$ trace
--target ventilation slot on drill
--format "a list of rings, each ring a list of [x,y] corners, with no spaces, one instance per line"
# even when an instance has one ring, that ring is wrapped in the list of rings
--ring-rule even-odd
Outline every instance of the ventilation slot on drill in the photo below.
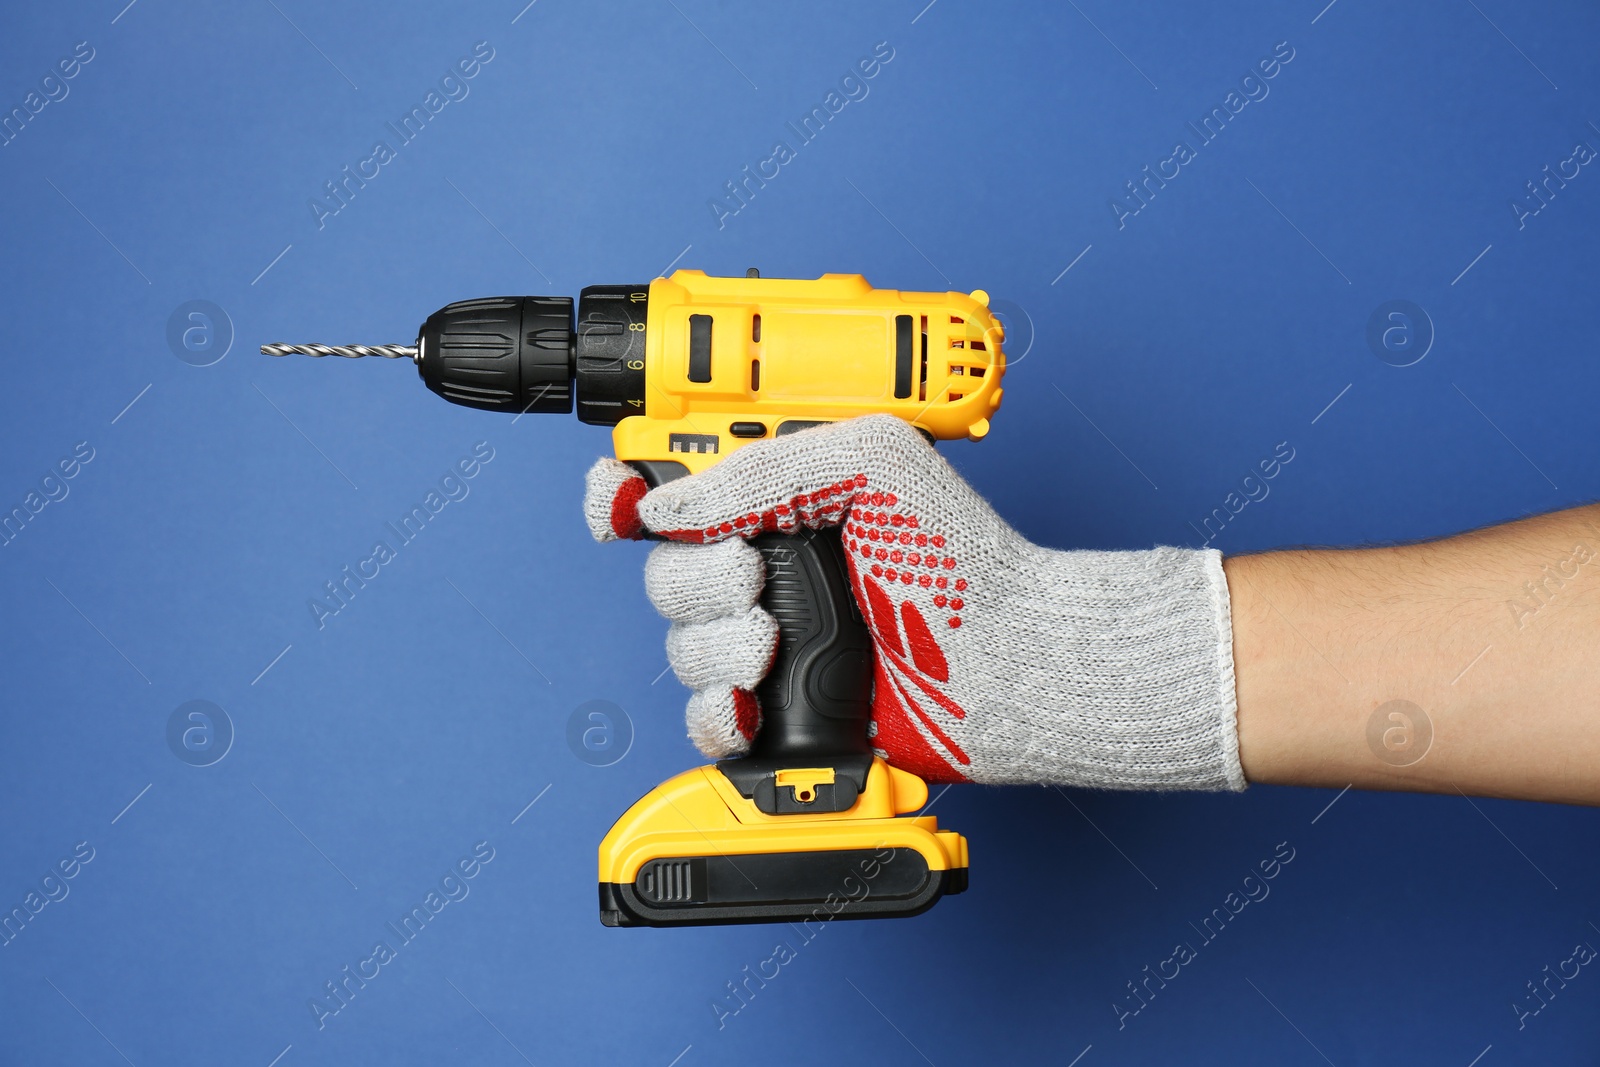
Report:
[[[983,354],[967,358],[988,360],[988,346],[984,340],[962,336],[952,336],[948,342],[950,350]],[[949,373],[952,377],[983,378],[988,367],[986,363],[974,363],[950,364]],[[953,391],[963,384],[952,381],[946,392],[946,402],[952,403],[963,399],[966,393]],[[951,315],[950,321],[952,325],[965,325],[965,319]]]
[[[929,340],[928,335],[928,317],[924,314],[920,319],[921,346],[920,357],[920,371],[918,397],[919,401],[927,401],[928,355]]]
[[[911,315],[898,315],[895,320],[896,328],[894,380],[893,397],[903,399],[911,396],[913,353],[913,324]]]
[[[760,388],[760,359],[757,357],[752,359],[750,367],[750,390],[757,393]],[[754,313],[752,320],[752,343],[757,344],[761,343],[762,319],[760,313]]]
[[[709,383],[711,379],[712,332],[713,319],[710,315],[697,314],[689,316],[690,334],[688,381],[696,383]]]

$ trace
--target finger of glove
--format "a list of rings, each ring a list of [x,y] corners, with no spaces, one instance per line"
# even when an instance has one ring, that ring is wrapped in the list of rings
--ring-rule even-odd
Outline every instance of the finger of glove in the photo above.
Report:
[[[701,753],[709,758],[720,759],[741,756],[747,753],[760,725],[761,717],[758,700],[751,690],[723,687],[694,693],[688,701],[686,716],[688,735]]]
[[[583,508],[587,524],[594,539],[603,542],[625,539],[641,539],[644,531],[638,512],[638,503],[646,495],[647,487],[642,477],[628,465],[612,458],[602,457],[588,470]]]
[[[741,615],[755,605],[762,589],[765,569],[761,553],[744,540],[737,538],[711,545],[697,545],[666,542],[658,544],[651,552],[645,565],[645,585],[647,594],[661,615],[676,622],[704,622],[721,617]]]
[[[840,522],[855,494],[866,488],[875,472],[865,467],[899,468],[937,454],[913,427],[894,416],[874,415],[795,433],[744,446],[702,473],[669,482],[649,492],[638,504],[638,514],[647,528],[673,540],[700,543],[776,530],[791,531],[801,525],[816,528]]]
[[[674,623],[668,633],[666,645],[669,662],[678,678],[688,687],[695,690],[726,687],[753,689],[767,672],[777,645],[778,625],[770,615],[759,607],[753,607],[741,614],[697,623]]]

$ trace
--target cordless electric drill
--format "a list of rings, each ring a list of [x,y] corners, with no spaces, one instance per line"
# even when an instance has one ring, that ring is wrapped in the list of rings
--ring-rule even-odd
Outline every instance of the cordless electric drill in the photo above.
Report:
[[[877,291],[860,275],[827,274],[816,280],[710,277],[699,271],[682,270],[648,284],[586,287],[576,303],[565,297],[486,298],[453,303],[428,317],[414,346],[263,345],[263,353],[411,358],[429,389],[457,404],[504,412],[576,413],[584,423],[612,426],[615,455],[635,468],[650,487],[704,470],[748,443],[871,412],[898,415],[934,439],[983,438],[1001,399],[1003,329],[988,308],[987,293]],[[607,926],[660,926],[910,916],[967,887],[968,853],[965,838],[916,813],[928,800],[923,780],[874,756],[868,738],[874,659],[871,636],[851,593],[839,532],[834,528],[754,536],[768,569],[760,604],[779,622],[778,652],[757,693],[764,718],[749,755],[690,770],[654,788],[617,820],[599,847],[600,919]]]

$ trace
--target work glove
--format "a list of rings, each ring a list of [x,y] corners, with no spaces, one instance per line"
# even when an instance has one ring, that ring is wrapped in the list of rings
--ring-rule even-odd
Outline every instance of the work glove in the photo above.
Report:
[[[604,458],[589,472],[584,511],[598,541],[641,537],[646,530],[669,539],[653,549],[646,566],[646,592],[670,622],[668,661],[692,694],[687,713],[689,736],[713,759],[744,754],[761,725],[755,687],[773,659],[778,625],[758,604],[764,577],[763,557],[744,539],[762,532],[840,525],[854,595],[870,627],[877,653],[870,744],[887,761],[933,782],[1042,783],[1105,788],[1240,790],[1245,784],[1238,756],[1228,593],[1219,552],[1162,547],[1146,551],[1058,551],[1032,544],[1007,525],[912,426],[893,416],[873,415],[748,444],[704,472],[648,489],[632,467]]]

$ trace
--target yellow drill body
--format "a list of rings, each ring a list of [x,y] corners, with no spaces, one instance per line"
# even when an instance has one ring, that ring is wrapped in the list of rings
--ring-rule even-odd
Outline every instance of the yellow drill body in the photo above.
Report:
[[[988,295],[875,290],[861,275],[827,274],[816,280],[711,277],[698,270],[681,270],[648,286],[648,310],[643,351],[645,398],[614,429],[615,455],[625,461],[676,460],[695,474],[742,445],[809,425],[881,412],[904,418],[937,439],[982,438],[1002,397],[1003,329],[987,307]]]

